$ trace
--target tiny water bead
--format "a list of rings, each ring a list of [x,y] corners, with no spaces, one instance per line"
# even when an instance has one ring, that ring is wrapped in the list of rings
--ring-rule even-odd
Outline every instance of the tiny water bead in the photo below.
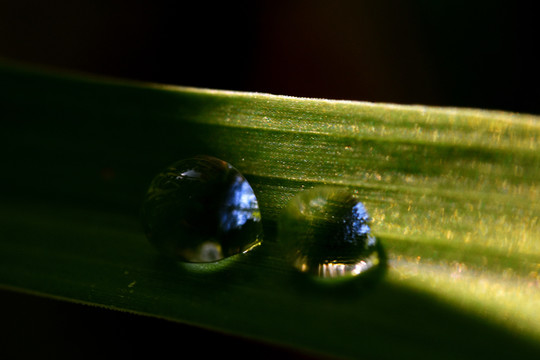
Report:
[[[289,260],[298,270],[323,278],[349,277],[358,275],[378,266],[382,263],[381,249],[375,238],[370,233],[370,218],[363,204],[354,197],[351,193],[344,189],[329,187],[322,187],[299,192],[282,211],[278,224],[278,231],[279,241],[285,249]]]
[[[249,183],[231,164],[211,156],[196,156],[196,157],[179,161],[171,165],[153,179],[144,200],[141,213],[145,232],[150,242],[164,254],[185,262],[213,262],[237,254],[248,251],[260,244],[262,240],[262,227],[260,211],[256,197]]]

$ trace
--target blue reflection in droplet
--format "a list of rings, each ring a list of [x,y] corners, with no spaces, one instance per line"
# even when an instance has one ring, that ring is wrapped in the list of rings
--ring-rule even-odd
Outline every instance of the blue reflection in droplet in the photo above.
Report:
[[[364,205],[360,201],[357,204],[353,206],[350,217],[343,218],[344,230],[344,241],[354,244],[364,244],[367,246],[373,246],[376,240],[370,234],[371,230],[369,224],[370,218]]]
[[[283,210],[278,223],[279,240],[290,262],[300,271],[324,278],[356,276],[371,269],[377,269],[385,261],[381,248],[375,237],[371,235],[370,218],[366,209],[362,203],[346,189],[330,187],[321,187],[299,192]]]
[[[198,156],[176,162],[157,175],[151,183],[143,203],[141,213],[144,229],[149,240],[163,253],[179,260],[190,262],[212,262],[237,254],[247,252],[260,244],[262,240],[262,226],[259,208],[255,195],[250,185],[237,169],[227,162],[208,156]]]
[[[242,227],[247,221],[251,220],[256,222],[260,221],[260,214],[257,199],[249,183],[242,177],[237,177],[231,186],[220,214],[220,226],[224,231],[228,231]]]

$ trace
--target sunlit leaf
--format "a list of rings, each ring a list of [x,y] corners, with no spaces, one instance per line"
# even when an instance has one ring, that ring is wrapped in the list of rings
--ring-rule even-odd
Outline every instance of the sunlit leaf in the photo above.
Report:
[[[0,112],[4,129],[0,133],[2,163],[0,215],[0,287],[169,319],[324,354],[392,358],[422,357],[441,358],[538,354],[540,337],[540,145],[540,120],[537,116],[490,111],[321,100],[135,83],[87,77],[49,74],[6,66],[0,67]],[[163,259],[145,238],[138,217],[141,200],[153,176],[172,162],[198,154],[212,155],[230,162],[246,176],[258,197],[265,230],[265,242],[254,251],[213,264],[177,264]],[[286,262],[276,238],[276,222],[281,210],[297,192],[322,184],[348,187],[365,205],[373,220],[372,231],[387,252],[388,270],[380,276],[333,286],[302,277]]]

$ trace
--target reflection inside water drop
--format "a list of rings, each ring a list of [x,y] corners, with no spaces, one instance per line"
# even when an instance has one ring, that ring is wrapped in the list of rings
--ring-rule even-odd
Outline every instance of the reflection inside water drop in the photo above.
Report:
[[[235,254],[248,251],[261,243],[262,237],[262,227],[259,206],[253,190],[245,178],[231,165],[221,160],[207,156],[199,156],[177,162],[155,177],[149,188],[142,207],[142,218],[145,231],[150,242],[166,255],[187,262],[213,262]]]
[[[300,192],[289,203],[283,211],[280,217],[278,226],[280,242],[286,250],[289,260],[300,271],[324,278],[333,278],[359,275],[381,264],[380,250],[375,237],[370,234],[370,218],[363,204],[345,189],[323,187]]]
[[[223,203],[223,206],[220,210],[220,225],[223,230],[227,232],[233,229],[239,229],[249,221],[260,222],[260,213],[257,200],[248,182],[238,173],[229,189]]]

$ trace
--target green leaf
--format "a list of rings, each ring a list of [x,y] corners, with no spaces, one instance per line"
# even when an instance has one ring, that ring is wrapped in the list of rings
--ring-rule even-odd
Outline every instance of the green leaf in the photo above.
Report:
[[[464,358],[540,354],[540,232],[539,228],[540,120],[537,116],[490,111],[323,100],[156,85],[72,75],[49,74],[5,65],[0,67],[0,111],[4,128],[0,134],[2,162],[0,217],[0,287],[173,320],[314,352],[348,357],[413,358]],[[254,251],[213,264],[176,264],[163,259],[146,240],[138,220],[140,202],[153,176],[171,162],[197,154],[208,154],[230,162],[246,176],[258,197],[265,229],[265,242]],[[276,222],[281,210],[296,192],[323,184],[349,187],[364,203],[374,221],[371,229],[386,251],[388,267],[382,276],[338,285],[321,284],[299,275],[283,258],[276,236]]]

